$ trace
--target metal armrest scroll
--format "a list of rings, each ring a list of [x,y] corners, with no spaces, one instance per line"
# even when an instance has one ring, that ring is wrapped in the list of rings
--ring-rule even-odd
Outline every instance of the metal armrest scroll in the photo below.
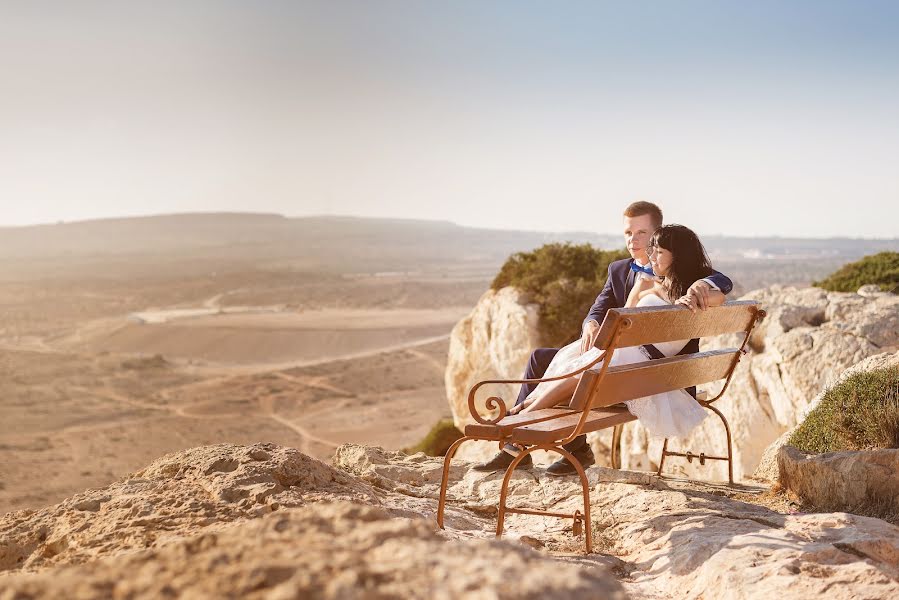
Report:
[[[575,371],[550,378],[530,379],[496,379],[480,381],[471,388],[468,395],[468,404],[471,416],[479,423],[488,425],[498,423],[508,414],[508,410],[502,398],[495,396],[488,397],[485,402],[485,406],[489,411],[499,410],[498,416],[492,419],[482,417],[475,408],[475,397],[478,389],[484,385],[489,384],[542,383],[566,379],[580,374],[596,365],[604,358],[606,352],[601,352],[596,359]]]

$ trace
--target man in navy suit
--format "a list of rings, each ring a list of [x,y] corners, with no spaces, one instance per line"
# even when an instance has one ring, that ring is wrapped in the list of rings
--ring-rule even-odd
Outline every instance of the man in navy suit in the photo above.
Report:
[[[652,276],[646,248],[652,235],[662,224],[663,218],[660,207],[648,202],[634,202],[626,208],[623,215],[623,229],[626,246],[632,257],[610,263],[606,282],[583,323],[581,341],[581,353],[593,347],[606,312],[610,309],[623,307],[635,282],[639,278]],[[721,273],[717,272],[707,278],[693,283],[686,295],[676,300],[675,304],[681,304],[695,311],[707,308],[708,291],[716,289],[727,295],[733,288],[731,280]],[[523,379],[537,379],[542,377],[559,348],[538,348],[531,354]],[[586,467],[596,462],[592,451],[586,440],[586,435],[581,435],[564,447]],[[507,446],[507,450],[501,451],[491,460],[473,468],[479,471],[492,471],[507,468],[513,458],[514,448]],[[547,468],[547,474],[559,476],[573,474],[577,471],[564,457]],[[516,405],[522,403],[537,384],[523,384]],[[698,352],[698,340],[692,340],[682,349],[681,354]],[[532,466],[532,460],[529,454],[517,467],[528,468]]]

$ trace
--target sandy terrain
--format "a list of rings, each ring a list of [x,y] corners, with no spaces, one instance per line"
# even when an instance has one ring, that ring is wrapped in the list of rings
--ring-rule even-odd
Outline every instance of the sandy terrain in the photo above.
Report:
[[[181,359],[196,363],[227,365],[254,365],[260,368],[333,360],[445,337],[455,323],[471,309],[464,307],[446,309],[321,310],[300,313],[291,311],[243,312],[215,314],[179,314],[178,318],[163,320],[156,314],[141,313],[149,322],[135,323],[125,319],[105,331],[96,331],[88,337],[81,333],[60,343],[68,349],[93,352],[160,354],[173,359]]]
[[[0,284],[0,373],[0,512],[48,505],[85,488],[106,485],[163,454],[203,444],[226,442],[246,444],[265,441],[296,447],[308,454],[326,459],[341,442],[356,442],[398,449],[418,442],[438,419],[449,416],[443,381],[449,330],[467,309],[459,303],[459,292],[447,293],[453,281],[421,282],[403,281],[403,276],[315,280],[315,301],[304,302],[302,293],[294,293],[294,305],[248,304],[257,288],[260,301],[284,293],[284,279],[251,273],[244,283],[235,275],[219,278],[136,279],[130,287],[119,280],[84,280],[64,286],[57,280]],[[361,285],[373,290],[405,288],[394,306],[365,307],[363,301],[347,302]],[[472,302],[486,282],[465,282]],[[224,305],[233,289],[240,289],[241,306]],[[333,304],[328,307],[325,292],[330,285]]]

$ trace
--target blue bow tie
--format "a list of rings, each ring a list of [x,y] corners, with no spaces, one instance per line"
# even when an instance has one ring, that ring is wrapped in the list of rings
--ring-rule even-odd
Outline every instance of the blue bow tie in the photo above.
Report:
[[[643,267],[638,266],[634,261],[630,265],[631,270],[635,273],[643,273],[653,278],[654,274],[651,265],[647,265]]]

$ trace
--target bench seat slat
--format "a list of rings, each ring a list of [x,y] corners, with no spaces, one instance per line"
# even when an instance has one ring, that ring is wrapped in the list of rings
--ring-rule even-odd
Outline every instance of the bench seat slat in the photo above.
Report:
[[[697,353],[610,367],[601,382],[593,384],[599,373],[594,370],[589,370],[584,373],[577,389],[570,402],[570,408],[580,409],[589,401],[592,408],[607,406],[672,390],[681,389],[726,378],[739,354],[739,350],[732,348]]]
[[[579,412],[556,419],[528,425],[516,428],[512,433],[512,440],[527,444],[550,443],[564,439],[573,432],[581,416],[581,412]],[[607,407],[602,409],[590,411],[582,433],[600,430],[633,421],[637,418],[623,407]]]
[[[508,415],[496,424],[482,424],[478,423],[470,424],[465,427],[465,436],[492,439],[499,439],[517,427],[560,418],[574,413],[578,414],[582,412],[566,408],[547,408],[522,414]]]

